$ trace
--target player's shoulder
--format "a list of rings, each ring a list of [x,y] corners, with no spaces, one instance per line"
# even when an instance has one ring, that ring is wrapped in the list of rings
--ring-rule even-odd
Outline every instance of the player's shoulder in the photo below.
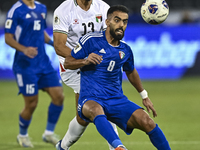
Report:
[[[23,6],[23,3],[19,1],[18,1],[14,4],[13,5],[8,12],[8,17],[11,18],[13,17],[13,14],[21,10],[20,8]]]
[[[131,50],[131,48],[124,40],[120,40],[120,42],[121,46],[129,50]]]
[[[66,0],[64,1],[56,8],[54,12],[59,13],[59,12],[62,13],[66,13],[64,14],[69,13],[74,10],[76,6],[77,6],[76,1],[72,0]]]
[[[104,35],[102,31],[97,31],[99,32],[94,32],[88,33],[80,38],[80,42],[82,43],[83,46],[86,42],[91,41],[98,41],[100,37],[101,39]]]
[[[98,8],[101,9],[109,8],[110,6],[105,2],[101,0],[95,0],[92,2],[92,6],[93,5]]]
[[[38,1],[35,1],[35,4],[39,7],[43,9],[46,9],[46,5]]]

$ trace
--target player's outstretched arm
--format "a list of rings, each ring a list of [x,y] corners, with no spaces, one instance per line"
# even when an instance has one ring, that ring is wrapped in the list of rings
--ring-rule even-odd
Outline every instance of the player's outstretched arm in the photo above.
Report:
[[[156,117],[157,115],[156,110],[154,108],[153,104],[149,98],[147,93],[146,90],[144,90],[143,86],[138,73],[136,69],[135,69],[131,72],[126,72],[126,74],[130,82],[136,89],[140,94],[143,100],[143,104],[147,109],[147,110],[150,114],[151,110],[153,112],[153,116]]]
[[[26,47],[20,44],[14,39],[14,35],[9,33],[5,33],[5,40],[6,44],[7,44],[13,48],[24,53],[27,57],[32,58],[34,58],[38,53],[37,48],[35,47]]]
[[[102,56],[99,55],[94,53],[92,53],[85,59],[76,59],[73,57],[71,55],[66,57],[65,60],[64,65],[65,69],[69,69],[74,70],[82,67],[86,65],[93,64],[99,64],[101,63],[103,59],[102,60]]]

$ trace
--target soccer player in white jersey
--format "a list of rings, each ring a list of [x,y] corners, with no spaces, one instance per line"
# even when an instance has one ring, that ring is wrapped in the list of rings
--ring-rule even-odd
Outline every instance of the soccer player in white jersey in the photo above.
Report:
[[[106,21],[107,27],[106,31],[87,34],[80,39],[76,47],[71,52],[71,56],[67,56],[64,65],[65,68],[72,69],[76,69],[81,67],[81,85],[80,94],[78,102],[78,113],[81,118],[88,122],[93,122],[95,125],[99,133],[117,150],[127,150],[113,129],[108,120],[112,121],[128,135],[132,133],[133,129],[138,129],[146,133],[149,137],[153,145],[159,150],[171,150],[168,142],[164,134],[160,128],[143,108],[128,99],[123,93],[121,79],[121,68],[123,68],[130,82],[141,95],[143,104],[147,108],[148,112],[152,111],[154,117],[158,116],[154,108],[153,104],[149,98],[147,92],[143,87],[139,76],[134,64],[134,59],[131,47],[121,40],[124,36],[125,31],[128,23],[128,10],[125,6],[117,5],[109,8]],[[55,146],[59,147],[60,143]]]
[[[54,46],[59,59],[60,65],[60,74],[63,81],[66,85],[74,89],[76,100],[76,106],[78,100],[80,88],[80,78],[79,69],[75,70],[64,69],[63,64],[66,57],[70,54],[72,49],[77,45],[79,38],[87,33],[102,30],[106,28],[106,24],[105,23],[107,11],[110,6],[101,0],[66,0],[56,9],[54,13],[53,28]],[[72,145],[82,134],[87,127],[88,123],[83,120],[77,115],[74,119],[70,122],[68,130],[65,136],[62,141],[62,146],[65,150]],[[116,125],[112,123],[114,128],[117,133]],[[109,145],[110,150],[115,149]]]
[[[5,42],[10,46],[16,49],[16,51],[13,66],[13,71],[15,75],[18,85],[19,89],[19,93],[23,95],[25,105],[19,116],[19,127],[20,131],[17,137],[18,143],[23,147],[33,147],[28,135],[28,128],[31,122],[33,113],[37,106],[38,100],[38,94],[39,88],[47,92],[51,99],[48,112],[48,119],[46,129],[43,135],[43,141],[51,143],[55,145],[58,141],[58,139],[53,132],[57,122],[61,112],[62,113],[64,96],[61,82],[58,76],[57,71],[53,68],[49,59],[45,51],[45,42],[53,46],[53,42],[45,31],[46,27],[46,15],[47,11],[46,6],[36,1],[32,0],[20,0],[16,2],[8,12],[8,13],[5,25]]]

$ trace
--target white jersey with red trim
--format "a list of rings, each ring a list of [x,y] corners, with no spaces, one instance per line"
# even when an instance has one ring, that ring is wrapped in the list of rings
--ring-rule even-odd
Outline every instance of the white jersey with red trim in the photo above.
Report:
[[[67,46],[71,49],[72,49],[76,46],[79,39],[81,37],[87,33],[91,32],[98,31],[105,29],[106,27],[105,21],[107,17],[107,10],[109,9],[109,5],[104,2],[105,1],[99,0],[93,0],[89,10],[87,11],[83,10],[76,2],[76,0],[66,0],[55,10],[54,15],[53,28],[53,32],[58,32],[62,33],[67,34],[67,39],[66,46]],[[59,60],[62,65],[64,61],[64,58],[60,56],[59,55]]]
[[[103,1],[101,0],[92,0],[92,3],[89,10],[85,11],[77,4],[76,0],[66,0],[59,6],[57,8],[54,12],[53,27],[53,32],[57,32],[67,34],[67,38],[66,45],[67,46],[71,49],[72,49],[77,46],[78,41],[81,37],[87,33],[102,30],[106,28],[106,24],[105,21],[107,17],[107,12],[110,6]],[[63,66],[65,57],[64,59],[63,57],[58,55],[59,60],[60,64],[60,75],[64,83],[70,87],[73,88],[75,93],[79,93],[80,87],[80,74],[76,74],[79,70],[68,70],[70,69],[65,70]]]

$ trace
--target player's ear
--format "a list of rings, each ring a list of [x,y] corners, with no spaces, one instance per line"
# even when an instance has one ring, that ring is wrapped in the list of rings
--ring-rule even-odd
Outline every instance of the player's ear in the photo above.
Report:
[[[110,20],[108,19],[107,18],[105,22],[107,26],[107,28],[110,24]]]

